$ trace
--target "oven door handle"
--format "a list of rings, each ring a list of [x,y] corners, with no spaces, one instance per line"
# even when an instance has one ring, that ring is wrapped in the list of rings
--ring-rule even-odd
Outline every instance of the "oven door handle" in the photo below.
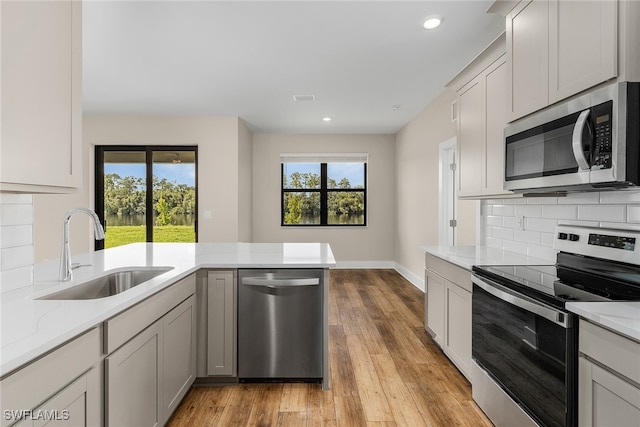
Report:
[[[507,288],[495,282],[488,283],[474,275],[472,279],[473,283],[492,295],[510,304],[518,307],[524,310],[531,312],[567,329],[571,327],[569,320],[569,316],[565,313],[540,304],[527,298],[516,295],[508,291]]]

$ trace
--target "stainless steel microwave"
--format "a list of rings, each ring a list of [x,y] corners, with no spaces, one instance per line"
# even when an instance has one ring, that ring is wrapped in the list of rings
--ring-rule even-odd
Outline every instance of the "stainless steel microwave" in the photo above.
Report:
[[[505,155],[504,188],[516,192],[528,193],[601,190],[636,186],[640,185],[640,82],[618,82],[600,88],[512,123],[505,128]]]

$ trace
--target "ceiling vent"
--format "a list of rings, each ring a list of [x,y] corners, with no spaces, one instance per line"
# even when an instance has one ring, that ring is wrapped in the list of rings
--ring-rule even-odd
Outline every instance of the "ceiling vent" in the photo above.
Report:
[[[293,97],[295,101],[313,101],[315,100],[315,96],[313,95],[294,95]]]

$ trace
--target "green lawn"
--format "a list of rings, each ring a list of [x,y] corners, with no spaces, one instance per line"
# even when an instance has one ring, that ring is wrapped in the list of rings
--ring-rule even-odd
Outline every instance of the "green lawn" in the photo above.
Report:
[[[136,242],[146,242],[145,226],[108,226],[105,235],[105,248],[114,247]],[[178,226],[171,225],[167,226],[154,226],[154,242],[195,242],[194,226]]]

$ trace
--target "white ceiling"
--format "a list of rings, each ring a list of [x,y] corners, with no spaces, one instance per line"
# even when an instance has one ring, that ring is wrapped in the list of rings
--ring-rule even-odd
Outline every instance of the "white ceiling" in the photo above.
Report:
[[[444,85],[504,30],[504,17],[484,13],[493,1],[330,1],[110,1],[88,0],[83,4],[83,84],[85,114],[218,115],[241,116],[254,132],[275,133],[396,133],[442,92]],[[433,14],[445,16],[441,28],[430,31],[422,29],[424,18]],[[293,95],[315,95],[315,101],[295,102]],[[334,119],[327,124],[320,119],[329,115]]]

